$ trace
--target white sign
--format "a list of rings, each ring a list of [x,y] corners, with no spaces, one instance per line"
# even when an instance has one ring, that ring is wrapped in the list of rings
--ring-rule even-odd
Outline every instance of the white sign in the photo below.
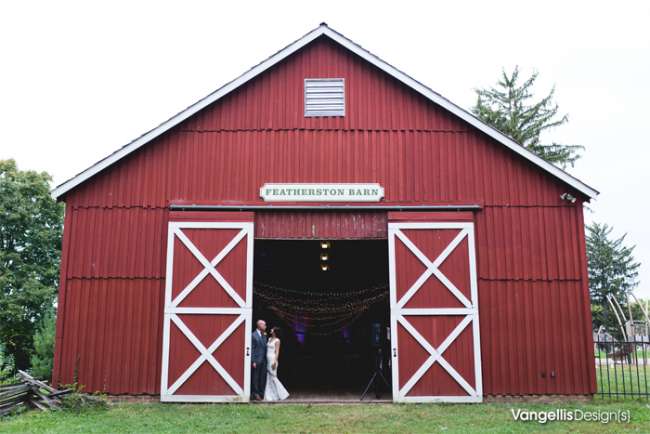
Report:
[[[265,201],[306,202],[378,202],[384,197],[384,189],[377,183],[281,183],[274,184],[267,183],[260,188],[260,196]]]

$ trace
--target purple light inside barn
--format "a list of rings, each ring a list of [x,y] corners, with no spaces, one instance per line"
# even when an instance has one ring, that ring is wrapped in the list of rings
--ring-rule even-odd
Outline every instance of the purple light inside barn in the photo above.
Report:
[[[349,343],[351,340],[351,333],[350,328],[346,326],[342,330],[342,334],[345,341]]]
[[[306,326],[304,323],[296,321],[294,324],[294,328],[296,339],[301,345],[304,345],[305,337]]]

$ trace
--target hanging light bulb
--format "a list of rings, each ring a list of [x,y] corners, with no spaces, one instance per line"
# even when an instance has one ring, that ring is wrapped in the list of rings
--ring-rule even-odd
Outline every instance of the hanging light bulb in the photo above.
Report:
[[[321,241],[321,248],[323,249],[327,249],[331,247],[330,241]]]
[[[325,263],[321,263],[321,270],[324,271],[328,271],[329,267],[329,265]]]
[[[320,257],[321,261],[327,261],[328,259],[329,258],[327,253],[321,253]]]

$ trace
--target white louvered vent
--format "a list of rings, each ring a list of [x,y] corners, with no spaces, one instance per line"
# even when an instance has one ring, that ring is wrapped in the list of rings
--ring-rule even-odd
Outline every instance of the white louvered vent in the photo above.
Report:
[[[327,78],[325,79],[305,79],[304,84],[304,91],[305,113],[305,117],[324,116],[345,116],[345,84],[343,78]]]

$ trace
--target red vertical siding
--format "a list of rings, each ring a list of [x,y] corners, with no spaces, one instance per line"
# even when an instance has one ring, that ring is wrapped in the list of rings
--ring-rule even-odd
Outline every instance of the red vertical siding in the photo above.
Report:
[[[66,211],[63,254],[62,271],[59,299],[53,381],[62,384],[69,384],[77,381],[89,391],[103,391],[115,394],[157,394],[159,390],[162,341],[162,323],[164,284],[164,258],[165,244],[163,219],[166,225],[166,210],[74,208],[67,206]]]
[[[314,212],[310,211],[284,212],[257,212],[255,218],[255,238],[260,239],[385,239],[387,235],[387,221],[385,212]]]
[[[385,189],[385,203],[476,203],[499,206],[566,206],[559,196],[568,188],[483,135],[474,132],[453,134],[430,131],[327,130],[183,132],[170,133],[119,163],[115,168],[82,185],[65,199],[74,207],[166,207],[170,201],[211,202],[223,201],[263,204],[258,195],[260,186],[267,182],[379,182]]]
[[[132,393],[144,393],[155,394],[159,391],[162,342],[162,320],[164,281],[159,279],[138,279],[121,278],[117,279],[73,279],[68,281],[65,314],[62,319],[64,330],[59,359],[60,367],[55,376],[57,382],[68,384],[76,380],[89,391],[105,391],[113,394]]]
[[[81,382],[112,393],[158,393],[160,358],[165,231],[168,205],[173,201],[264,204],[257,195],[264,182],[377,182],[385,186],[385,204],[480,204],[483,208],[475,214],[485,394],[593,393],[594,380],[581,203],[564,203],[559,196],[566,191],[582,199],[581,195],[342,48],[323,38],[313,43],[89,181],[66,194],[67,209],[62,274],[55,368],[55,380],[70,381],[77,370]],[[346,79],[347,111],[344,118],[304,118],[302,104],[303,78],[340,76]],[[316,221],[327,234],[341,233],[351,216],[331,213],[325,222],[320,215],[308,214],[289,231],[275,226],[294,216],[265,213],[258,218],[258,236],[304,237]],[[384,216],[373,216],[364,234],[378,229]],[[149,353],[135,350],[143,343]]]

